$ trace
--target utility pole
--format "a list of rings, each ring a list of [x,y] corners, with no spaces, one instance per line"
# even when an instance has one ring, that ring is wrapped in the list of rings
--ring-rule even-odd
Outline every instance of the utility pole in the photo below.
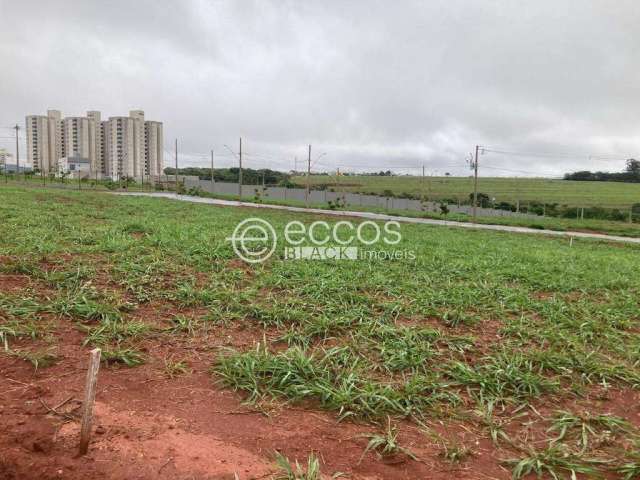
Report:
[[[239,176],[238,195],[240,201],[242,198],[242,186],[243,182],[242,161],[242,139],[240,136],[239,143]]]
[[[213,178],[213,150],[211,150],[211,186],[213,190],[213,185],[215,182],[215,180]]]
[[[178,192],[178,141],[176,137],[175,142],[175,189],[176,195]]]
[[[307,208],[309,207],[310,187],[310,183],[311,161],[311,144],[309,144],[308,149],[308,160],[307,179],[306,183],[305,202]]]
[[[19,146],[19,131],[20,127],[17,123],[14,128],[16,132],[15,136],[16,144],[16,153],[17,171],[16,170],[17,177],[15,178],[19,178],[20,168]]]
[[[422,174],[421,185],[423,201],[425,200],[425,167],[426,166],[422,165]]]
[[[478,185],[478,157],[479,147],[477,144],[475,148],[474,172],[474,184],[473,207],[473,221],[476,222],[477,218],[477,201],[478,193],[477,189]]]

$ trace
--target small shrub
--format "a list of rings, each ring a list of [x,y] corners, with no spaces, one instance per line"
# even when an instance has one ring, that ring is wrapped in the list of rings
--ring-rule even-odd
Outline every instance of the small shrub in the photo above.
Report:
[[[306,471],[301,466],[296,459],[294,466],[292,465],[288,458],[276,451],[276,463],[280,470],[280,473],[276,474],[275,480],[321,480],[322,476],[320,470],[319,460],[315,454],[310,454],[308,458]],[[340,474],[336,474],[331,478],[336,478]]]
[[[188,373],[189,371],[188,363],[184,360],[176,361],[171,358],[166,358],[164,361],[164,371],[167,377],[172,379],[180,375]]]
[[[368,451],[375,451],[381,459],[392,457],[400,454],[404,454],[415,460],[416,458],[411,451],[400,446],[397,439],[398,435],[397,428],[391,424],[391,419],[387,416],[387,427],[383,435],[379,434],[367,435],[370,440],[367,446],[361,456],[359,462],[360,463]]]
[[[116,348],[112,349],[107,348],[107,349],[102,350],[101,360],[108,365],[121,364],[131,367],[140,365],[144,363],[144,357],[141,352],[131,349]]]

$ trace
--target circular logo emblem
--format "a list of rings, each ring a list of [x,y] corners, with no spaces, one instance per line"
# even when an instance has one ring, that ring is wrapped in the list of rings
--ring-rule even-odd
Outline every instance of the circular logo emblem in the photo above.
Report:
[[[232,242],[233,249],[240,259],[248,263],[260,263],[265,261],[272,255],[276,248],[277,242],[277,235],[275,230],[269,222],[259,218],[249,218],[239,223],[236,227],[231,237],[226,239]]]

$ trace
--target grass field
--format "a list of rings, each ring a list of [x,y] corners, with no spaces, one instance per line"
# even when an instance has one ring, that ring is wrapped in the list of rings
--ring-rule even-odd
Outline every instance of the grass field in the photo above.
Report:
[[[97,400],[119,405],[126,418],[141,416],[145,403],[161,410],[169,404],[182,435],[210,435],[230,446],[244,445],[269,466],[272,478],[316,478],[317,469],[330,476],[340,470],[352,478],[479,478],[523,478],[529,471],[551,478],[595,478],[599,475],[630,479],[640,476],[639,429],[640,346],[639,247],[591,241],[568,242],[562,239],[403,224],[400,248],[415,251],[416,260],[286,261],[277,256],[257,267],[241,263],[226,240],[238,222],[254,215],[268,220],[278,229],[294,217],[309,224],[317,216],[195,205],[156,199],[126,198],[100,193],[0,188],[0,331],[6,346],[0,357],[0,370],[20,385],[68,375],[63,383],[46,383],[51,395],[64,399],[71,384],[84,381],[77,357],[97,345],[103,349],[102,389]],[[24,398],[10,388],[0,399],[14,414],[0,429],[0,449],[17,469],[22,460],[35,473],[48,456],[21,457],[14,445],[21,418],[54,422],[47,410],[26,413]],[[146,440],[121,425],[102,435],[99,462],[107,470],[121,467],[124,448],[108,448],[127,435]],[[146,455],[158,478],[178,478],[180,463]],[[222,406],[230,410],[214,422],[206,420]],[[311,471],[295,477],[295,458]],[[65,453],[56,445],[46,455],[62,457]],[[242,407],[268,415],[247,416]],[[78,476],[90,467],[75,464]]]
[[[500,216],[477,216],[476,223],[483,224],[512,226],[561,231],[581,231],[631,237],[640,237],[640,224],[636,213],[633,223],[618,221],[595,219],[565,218],[545,216],[528,216],[522,217]],[[474,220],[470,215],[464,214],[450,213],[445,215],[432,211],[397,210],[389,208],[375,207],[347,204],[342,210],[369,212],[417,218],[428,218],[461,222],[470,222]],[[264,203],[299,207],[303,208],[307,206],[304,201],[272,199],[274,198],[261,198],[259,203]],[[233,195],[211,194],[201,191],[200,196],[212,198],[218,198],[228,200],[238,200],[237,196]],[[329,209],[326,203],[309,203],[309,208]],[[248,196],[241,199],[246,202],[255,202],[254,197]]]
[[[640,236],[640,223],[638,223],[638,214],[635,214],[634,223],[597,219],[564,218],[547,216],[518,217],[504,216],[480,217],[476,219],[477,223],[527,227],[563,231],[582,231],[634,237]],[[341,209],[389,214],[408,217],[418,217],[467,222],[473,220],[469,215],[451,213],[444,215],[438,212],[428,211],[398,210],[379,207],[369,207],[358,205],[349,204]],[[264,203],[302,207],[308,206],[304,201],[289,200],[281,200],[263,196],[257,203]],[[22,186],[29,186],[38,188],[42,185],[38,179],[31,179],[25,182],[13,180],[4,186],[11,188]],[[78,189],[78,184],[74,182],[58,183],[48,182],[48,188],[75,190]],[[237,200],[237,195],[211,194],[200,191],[200,196],[232,200]],[[149,184],[143,185],[130,185],[126,191],[154,191],[153,186]],[[85,191],[96,191],[109,192],[103,185],[94,185],[82,184],[81,189]],[[308,207],[325,209],[329,208],[327,203],[312,203]],[[244,196],[242,200],[248,202],[256,202],[255,196]],[[125,191],[122,187],[117,191]],[[2,184],[0,179],[0,189]]]
[[[596,206],[611,208],[629,209],[633,203],[640,203],[640,184],[612,182],[582,182],[535,178],[516,178],[484,177],[480,176],[479,181],[479,192],[485,193],[498,202],[503,201],[515,204],[518,200],[523,203],[534,201],[581,207]],[[313,186],[328,185],[335,189],[355,192],[381,194],[387,189],[397,194],[408,193],[418,195],[424,194],[431,198],[441,198],[467,200],[473,191],[473,179],[460,177],[426,177],[404,176],[387,177],[383,176],[333,176],[311,175],[311,182]],[[292,180],[300,186],[306,185],[306,177],[300,176]]]

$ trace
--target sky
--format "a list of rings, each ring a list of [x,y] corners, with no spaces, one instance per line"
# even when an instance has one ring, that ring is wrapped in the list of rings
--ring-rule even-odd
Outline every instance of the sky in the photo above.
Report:
[[[306,169],[308,144],[312,144],[313,171],[367,171],[390,170],[403,173],[439,175],[469,175],[468,156],[480,144],[479,170],[483,176],[555,176],[573,170],[622,170],[625,158],[640,157],[640,3],[636,0],[531,0],[439,0],[171,1],[167,0],[63,1],[0,0],[0,146],[14,151],[12,124],[24,125],[25,114],[45,114],[48,108],[60,109],[64,115],[80,115],[89,110],[100,110],[104,117],[122,115],[133,109],[144,109],[147,118],[164,122],[165,164],[174,164],[173,140],[178,139],[180,165],[208,166],[211,148],[217,167],[236,165],[239,137],[243,138],[244,165],[251,168]]]

